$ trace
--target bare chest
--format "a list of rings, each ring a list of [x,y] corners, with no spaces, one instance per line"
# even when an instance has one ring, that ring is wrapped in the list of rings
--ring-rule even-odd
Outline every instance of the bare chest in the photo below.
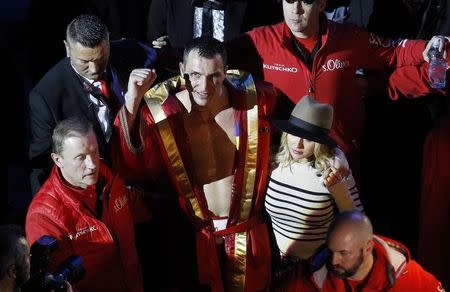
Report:
[[[231,195],[231,187],[233,182],[234,162],[236,152],[234,126],[233,110],[231,108],[223,111],[214,117],[208,118],[197,115],[186,115],[184,118],[184,126],[188,137],[188,141],[193,165],[192,169],[196,182],[202,186],[207,200],[209,209],[216,215],[224,216],[228,215]]]
[[[234,133],[234,121],[232,109],[219,113],[215,118],[206,118],[196,115],[186,115],[184,118],[184,126],[187,134],[190,151],[192,156],[193,168],[198,183],[205,184],[218,180],[232,174],[236,149],[234,142],[235,138]]]

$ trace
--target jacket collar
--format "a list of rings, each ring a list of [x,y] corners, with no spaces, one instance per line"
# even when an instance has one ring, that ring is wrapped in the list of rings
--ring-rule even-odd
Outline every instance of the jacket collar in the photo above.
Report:
[[[320,22],[320,30],[322,45],[321,47],[325,46],[327,40],[330,33],[334,28],[333,22],[329,21],[326,17],[324,13],[322,13],[319,20]],[[281,38],[282,46],[283,46],[292,50],[293,50],[292,45],[292,33],[290,29],[287,25],[285,21],[284,20],[281,24],[282,26],[281,31],[282,35]]]
[[[101,194],[105,196],[108,194],[109,185],[111,184],[107,183],[109,177],[107,168],[104,164],[100,164],[100,170],[99,177],[97,185],[91,186],[85,189],[84,189],[70,185],[63,177],[58,167],[54,165],[50,176],[54,188],[64,202],[73,206],[77,206],[82,205],[89,208],[94,213],[96,209],[97,194],[96,187],[101,185]]]
[[[91,210],[95,210],[96,197],[96,191],[95,186],[89,186],[85,189],[80,188],[72,185],[67,182],[62,175],[60,169],[55,165],[52,171],[56,178],[55,181],[62,192],[65,196],[64,197],[68,199],[71,203],[79,205],[79,203],[86,206]]]

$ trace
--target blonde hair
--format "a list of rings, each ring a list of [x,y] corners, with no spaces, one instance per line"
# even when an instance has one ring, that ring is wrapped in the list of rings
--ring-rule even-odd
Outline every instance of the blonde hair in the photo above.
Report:
[[[331,159],[336,155],[335,148],[331,148],[327,145],[315,142],[313,155],[310,158],[311,165],[317,170],[322,171],[330,167],[331,163]],[[283,131],[281,139],[279,150],[275,157],[276,164],[281,167],[290,167],[293,163],[297,162],[292,156],[289,151],[289,147],[287,141],[287,133]]]

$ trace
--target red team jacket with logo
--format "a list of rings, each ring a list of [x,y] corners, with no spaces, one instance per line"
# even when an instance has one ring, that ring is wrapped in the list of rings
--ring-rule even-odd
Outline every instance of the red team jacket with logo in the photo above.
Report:
[[[359,284],[355,291],[369,292],[370,291],[389,291],[393,292],[400,291],[434,291],[438,292],[444,290],[440,282],[434,276],[423,269],[418,263],[411,259],[407,248],[394,240],[379,236],[374,236],[374,252],[376,256],[375,262],[371,272],[366,280]],[[343,280],[327,272],[325,266],[313,274],[312,280],[316,286],[321,291],[347,291]]]
[[[73,254],[82,256],[86,275],[73,287],[78,291],[143,291],[141,271],[135,246],[134,221],[141,221],[147,216],[145,210],[137,210],[133,207],[137,205],[137,194],[133,191],[126,188],[118,177],[113,175],[103,163],[100,168],[99,183],[102,187],[103,207],[101,218],[97,212],[95,202],[97,197],[95,187],[89,187],[85,190],[68,185],[62,177],[57,167],[53,168],[51,175],[31,202],[26,219],[26,231],[28,242],[32,244],[43,235],[50,235],[58,240],[58,247],[51,255],[50,266],[52,273],[62,261]],[[137,214],[142,215],[141,218],[137,218]],[[133,214],[132,209],[138,212]]]
[[[240,68],[246,69],[269,82],[279,89],[295,103],[302,97],[307,94],[314,96],[318,101],[330,104],[334,107],[334,119],[332,129],[332,136],[350,159],[349,155],[358,148],[361,139],[365,114],[360,90],[356,84],[355,71],[360,68],[371,69],[378,69],[408,65],[418,65],[424,62],[422,55],[426,42],[422,40],[393,40],[383,39],[353,25],[336,23],[322,19],[321,45],[314,58],[311,71],[294,49],[290,30],[284,22],[271,26],[257,28],[245,34],[228,44],[231,66],[235,62],[240,64]],[[232,56],[233,51],[238,54]]]
[[[422,268],[418,263],[411,259],[408,249],[401,244],[389,238],[378,236],[374,236],[374,246],[373,251],[375,260],[371,271],[364,280],[356,283],[336,276],[328,271],[326,264],[316,267],[314,272],[310,275],[306,276],[310,271],[303,274],[292,274],[288,281],[284,282],[284,286],[276,291],[285,291],[294,292],[298,291],[305,292],[312,291],[310,292],[346,291],[350,292],[354,291],[369,292],[379,291],[394,292],[420,291],[423,292],[446,292],[440,282],[431,274]],[[324,259],[319,259],[326,250],[323,249],[311,259],[311,263],[315,262],[320,263]]]

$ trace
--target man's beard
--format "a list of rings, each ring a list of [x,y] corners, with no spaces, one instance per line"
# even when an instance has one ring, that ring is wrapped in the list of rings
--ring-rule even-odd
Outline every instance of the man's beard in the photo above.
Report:
[[[364,260],[363,251],[361,248],[360,253],[360,254],[357,260],[354,265],[347,269],[345,269],[342,267],[338,265],[333,266],[330,258],[327,262],[327,269],[337,276],[342,279],[345,279],[354,276],[362,264]],[[344,272],[338,272],[337,273],[336,268],[340,268]]]

